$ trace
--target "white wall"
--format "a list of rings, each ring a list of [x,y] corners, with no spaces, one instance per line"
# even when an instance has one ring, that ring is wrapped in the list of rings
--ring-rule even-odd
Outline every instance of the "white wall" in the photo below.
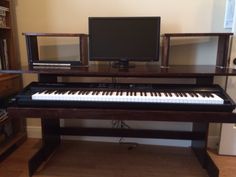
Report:
[[[161,28],[162,33],[167,32],[212,32],[212,26],[213,0],[168,0],[107,0],[72,0],[68,1],[64,0],[43,0],[37,1],[33,0],[16,0],[16,8],[18,27],[18,32],[20,40],[20,47],[22,64],[26,64],[26,51],[23,37],[20,33],[25,32],[82,32],[87,33],[88,29],[88,17],[91,16],[161,16],[162,19]]]
[[[218,9],[222,12],[220,4],[224,4],[224,0],[158,0],[68,0],[16,0],[16,7],[17,23],[20,52],[21,64],[26,66],[27,62],[25,40],[21,32],[50,32],[87,33],[88,29],[88,16],[161,16],[161,33],[172,32],[213,32],[216,25],[220,26],[215,18],[218,13]],[[172,63],[184,63],[191,64],[195,63],[200,64],[214,64],[214,54],[215,40],[207,40],[203,42],[204,47],[197,44],[192,44],[185,46],[192,50],[181,49],[179,46],[174,47],[171,60]],[[170,126],[176,129],[191,130],[191,125],[187,124],[167,123],[163,123],[160,125],[168,128]],[[40,124],[38,120],[28,119],[28,128],[31,130],[30,133],[39,128]],[[32,80],[36,79],[36,77],[31,75],[24,75],[24,84],[28,83]],[[180,145],[184,143],[185,146],[187,142],[175,142],[173,143]],[[187,57],[184,52],[184,51],[190,51]],[[188,58],[195,58],[189,62]],[[157,128],[161,123],[157,123]],[[145,126],[149,127],[148,122]],[[137,124],[132,125],[137,126]]]

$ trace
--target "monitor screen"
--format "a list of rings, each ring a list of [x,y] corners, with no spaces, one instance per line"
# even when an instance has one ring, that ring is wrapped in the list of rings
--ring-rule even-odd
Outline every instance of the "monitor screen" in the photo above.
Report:
[[[160,17],[89,17],[89,56],[90,60],[97,61],[117,60],[140,61],[158,61],[159,57],[160,30]]]

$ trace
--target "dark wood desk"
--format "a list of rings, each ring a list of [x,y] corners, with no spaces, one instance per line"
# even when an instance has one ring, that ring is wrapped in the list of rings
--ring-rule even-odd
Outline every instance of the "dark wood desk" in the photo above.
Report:
[[[211,112],[177,111],[169,111],[138,109],[140,110],[130,109],[109,109],[67,108],[45,108],[19,107],[13,104],[8,108],[9,115],[13,117],[15,116],[23,118],[30,117],[37,117],[41,118],[42,128],[42,138],[43,144],[40,150],[33,156],[29,162],[29,175],[32,176],[42,162],[46,160],[53,153],[55,149],[60,143],[60,135],[75,135],[98,136],[136,137],[151,138],[178,139],[192,140],[192,148],[203,167],[207,169],[211,177],[218,177],[218,169],[208,155],[206,150],[209,122],[227,123],[236,123],[236,114],[228,112]],[[40,82],[57,82],[57,76],[92,77],[135,77],[142,78],[146,77],[153,78],[192,78],[196,79],[196,84],[205,84],[211,85],[215,76],[236,76],[236,70],[225,68],[221,68],[213,66],[171,66],[168,68],[162,68],[154,64],[151,64],[143,66],[137,66],[134,68],[118,70],[120,69],[110,67],[110,65],[91,65],[88,67],[79,67],[70,69],[25,69],[22,73],[34,73],[38,74]],[[76,128],[60,127],[59,122],[60,118],[67,119],[78,119],[117,120],[158,121],[192,122],[193,122],[193,131],[176,131],[154,130],[120,129],[89,128],[79,127]]]

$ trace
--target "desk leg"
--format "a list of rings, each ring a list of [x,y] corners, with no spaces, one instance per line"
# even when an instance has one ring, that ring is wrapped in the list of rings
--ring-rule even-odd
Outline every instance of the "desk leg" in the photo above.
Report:
[[[42,146],[38,151],[29,161],[28,166],[29,172],[29,176],[32,176],[34,173],[43,162],[46,161],[58,146],[60,143],[60,135],[59,131],[60,127],[60,123],[59,119],[41,118],[42,134]]]
[[[209,123],[193,123],[193,129],[192,131],[196,133],[204,133],[205,135],[202,139],[196,140],[192,140],[192,148],[195,153],[195,154],[204,169],[206,166],[207,149],[207,145],[208,131]]]
[[[196,140],[192,140],[192,148],[195,153],[195,154],[202,166],[204,168],[207,170],[209,177],[218,177],[219,175],[219,170],[208,154],[207,151],[207,145],[208,133],[209,123],[193,123],[193,132],[198,133],[204,133],[205,135],[202,139]]]

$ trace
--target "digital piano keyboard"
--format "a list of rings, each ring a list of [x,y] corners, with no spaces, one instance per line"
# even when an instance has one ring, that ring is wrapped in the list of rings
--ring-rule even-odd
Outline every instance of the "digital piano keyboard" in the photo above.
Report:
[[[33,82],[17,95],[16,102],[18,106],[45,107],[65,107],[88,108],[100,108],[107,109],[105,108],[120,109],[145,109],[185,111],[225,111],[230,112],[235,108],[235,104],[219,85],[215,85],[205,86],[172,84],[168,85],[164,84],[127,84],[119,83],[115,84],[107,83],[45,83]]]

